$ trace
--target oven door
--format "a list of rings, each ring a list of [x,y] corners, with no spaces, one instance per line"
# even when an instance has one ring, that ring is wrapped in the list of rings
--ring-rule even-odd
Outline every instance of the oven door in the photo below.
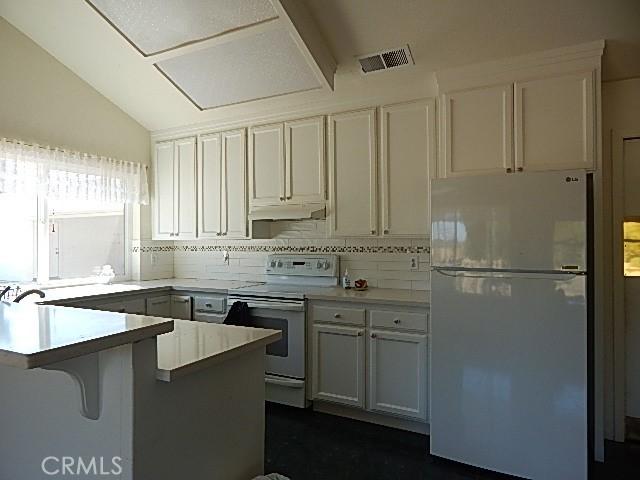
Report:
[[[305,375],[305,302],[298,300],[279,300],[249,297],[230,297],[228,301],[229,310],[235,301],[246,302],[250,310],[251,320],[249,327],[264,328],[282,331],[282,336],[280,340],[266,346],[266,374],[304,379]]]

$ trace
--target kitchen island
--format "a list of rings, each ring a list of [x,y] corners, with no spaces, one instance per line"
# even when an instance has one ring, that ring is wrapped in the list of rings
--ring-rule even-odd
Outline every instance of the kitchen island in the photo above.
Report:
[[[0,478],[41,479],[81,472],[83,478],[96,478],[143,479],[205,478],[246,479],[262,473],[264,449],[264,352],[266,345],[280,338],[279,331],[197,323],[143,316],[51,306],[0,303],[0,425]]]

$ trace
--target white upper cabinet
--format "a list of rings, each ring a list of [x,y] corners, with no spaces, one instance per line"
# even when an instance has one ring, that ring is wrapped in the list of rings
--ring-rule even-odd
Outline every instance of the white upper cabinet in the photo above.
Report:
[[[594,71],[588,71],[579,73],[520,82],[515,82],[515,166],[518,171],[577,169],[583,168],[590,169],[595,168],[594,119]]]
[[[442,112],[441,110],[442,140],[439,177],[513,172],[513,84],[504,84],[445,93],[441,96]]]
[[[250,206],[278,205],[285,200],[285,192],[284,169],[285,171],[283,123],[274,124],[250,128],[249,181],[249,198]]]
[[[183,239],[191,239],[195,238],[197,225],[196,212],[196,204],[197,200],[196,195],[197,190],[196,185],[196,146],[195,137],[176,141],[175,168],[176,170],[175,175],[177,187],[174,194],[177,198],[177,208],[174,212],[175,222],[177,229],[174,236]]]
[[[248,237],[247,220],[246,141],[246,133],[244,129],[230,131],[221,133],[223,180],[222,236],[232,238],[244,238]]]
[[[222,231],[222,220],[221,216],[222,208],[222,157],[220,132],[199,137],[198,177],[198,237],[203,238],[214,238],[220,236]]]
[[[246,187],[246,152],[245,129],[240,129],[226,132],[210,134],[200,137],[198,215],[198,238],[204,238],[247,238]]]
[[[382,236],[405,236],[414,237],[428,235],[430,228],[429,209],[430,189],[430,181],[435,172],[436,143],[435,132],[435,104],[433,99],[382,107],[381,112],[380,157],[380,183],[382,219]]]
[[[326,197],[325,174],[325,143],[324,116],[294,121],[284,123],[285,141],[285,195],[286,201],[293,204],[320,203],[324,202]]]
[[[155,179],[155,189],[153,202],[154,228],[153,239],[193,239],[196,235],[196,138],[190,137],[174,141],[158,143],[155,149],[154,161]]]
[[[173,238],[175,232],[174,225],[174,211],[175,207],[174,194],[174,142],[170,141],[156,144],[155,149],[154,176],[154,183],[155,189],[153,198],[154,230],[154,239],[165,239]]]
[[[377,225],[377,185],[375,108],[333,115],[329,116],[329,207],[328,218],[330,234],[334,236],[374,236],[378,234]]]

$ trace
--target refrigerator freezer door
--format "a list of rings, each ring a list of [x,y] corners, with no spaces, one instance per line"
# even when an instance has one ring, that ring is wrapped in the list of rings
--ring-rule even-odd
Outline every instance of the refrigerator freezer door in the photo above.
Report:
[[[432,186],[432,265],[468,268],[484,268],[534,270],[586,270],[586,173],[579,171],[563,171],[479,177],[475,176],[433,180]]]
[[[439,272],[432,273],[431,394],[431,454],[492,470],[533,479],[558,480],[587,479],[587,313],[585,294],[586,276],[560,275],[503,275]]]

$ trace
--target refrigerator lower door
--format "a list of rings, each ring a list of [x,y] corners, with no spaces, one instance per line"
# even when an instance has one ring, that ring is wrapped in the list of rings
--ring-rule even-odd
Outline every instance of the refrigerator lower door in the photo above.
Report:
[[[493,274],[434,271],[432,275],[430,423],[432,454],[491,470],[533,479],[558,480],[587,479],[587,333],[586,276],[529,274]]]

